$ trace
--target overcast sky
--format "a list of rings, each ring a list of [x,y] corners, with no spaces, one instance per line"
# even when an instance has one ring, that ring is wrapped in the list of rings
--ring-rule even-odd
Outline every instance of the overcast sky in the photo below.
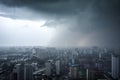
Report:
[[[98,46],[103,47],[120,47],[120,0],[0,0],[0,46],[43,46],[64,47],[75,47],[79,46],[84,47]]]

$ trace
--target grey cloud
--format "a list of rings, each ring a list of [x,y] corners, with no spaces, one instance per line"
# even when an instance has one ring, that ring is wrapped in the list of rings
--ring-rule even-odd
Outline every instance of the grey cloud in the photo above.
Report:
[[[85,39],[87,39],[87,44],[91,45],[108,46],[116,46],[120,45],[119,42],[120,38],[118,34],[120,34],[120,22],[119,24],[120,18],[120,0],[18,0],[0,0],[0,2],[1,4],[7,6],[5,7],[18,8],[22,8],[20,9],[26,8],[29,10],[22,12],[24,16],[22,16],[17,13],[18,16],[12,15],[13,18],[14,17],[30,19],[40,19],[41,17],[47,19],[47,22],[42,26],[51,27],[59,27],[60,31],[59,29],[58,32],[51,42],[55,45],[57,46],[58,45],[64,46],[65,43],[67,46],[71,46],[76,45]],[[12,16],[7,16],[9,15],[9,12],[6,16],[11,17]],[[20,11],[15,11],[18,12]]]
[[[118,12],[120,6],[119,5],[120,1],[118,0],[113,0],[115,1],[111,0],[18,0],[20,1],[16,0],[0,0],[0,3],[9,7],[9,6],[12,7],[27,7],[34,10],[38,11],[42,11],[56,13],[64,13],[68,12],[73,13],[76,11],[83,11],[91,5],[93,9],[94,7],[94,9],[99,12],[103,11],[102,12],[104,11],[104,13],[111,12],[111,11]]]

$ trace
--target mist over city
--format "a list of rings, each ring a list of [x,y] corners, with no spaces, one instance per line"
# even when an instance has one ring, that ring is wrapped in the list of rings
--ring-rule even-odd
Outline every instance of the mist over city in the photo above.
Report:
[[[0,0],[0,80],[120,80],[120,23],[120,0]]]

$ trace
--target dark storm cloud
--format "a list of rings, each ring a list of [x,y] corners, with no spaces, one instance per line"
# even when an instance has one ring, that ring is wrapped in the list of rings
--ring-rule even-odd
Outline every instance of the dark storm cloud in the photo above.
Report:
[[[62,17],[68,16],[72,16],[76,17],[77,21],[76,23],[77,25],[75,26],[78,26],[79,24],[78,23],[84,24],[85,24],[87,20],[89,23],[88,25],[83,25],[86,26],[82,28],[85,28],[87,26],[94,26],[92,27],[101,26],[105,26],[107,27],[109,23],[110,26],[112,21],[112,25],[116,25],[120,22],[118,22],[120,18],[120,7],[119,5],[120,1],[118,0],[113,0],[115,1],[111,0],[18,0],[20,1],[16,0],[0,0],[1,4],[3,4],[9,7],[26,7],[30,9],[39,13],[40,12],[45,12],[43,13],[50,15],[50,14],[54,14],[57,16],[53,16],[58,18],[58,19]],[[94,23],[94,25],[92,24],[91,23]]]
[[[120,35],[120,22],[119,24],[120,18],[120,0],[0,0],[0,3],[8,7],[12,7],[23,8],[23,7],[27,8],[36,13],[39,14],[41,13],[46,15],[47,16],[51,16],[44,26],[50,27],[54,27],[58,26],[62,27],[63,30],[60,31],[59,35],[56,35],[55,39],[51,42],[58,44],[60,43],[61,44],[67,42],[66,44],[69,46],[68,44],[70,44],[70,46],[78,44],[80,42],[87,40],[88,45],[94,44],[92,45],[109,46],[120,46],[119,42],[120,40],[119,33]],[[68,27],[68,28],[64,30],[64,27]],[[20,17],[24,17],[26,16],[22,16]]]
[[[5,5],[9,7],[27,7],[34,10],[39,11],[43,10],[43,11],[55,13],[60,13],[58,14],[69,12],[74,13],[75,11],[78,12],[76,11],[80,12],[78,11],[84,12],[85,9],[86,11],[86,8],[91,7],[99,13],[106,13],[111,12],[110,14],[118,12],[120,7],[119,5],[120,1],[118,0],[113,0],[115,1],[111,0],[0,0],[0,3]]]
[[[91,5],[94,4],[95,0],[18,0],[20,1],[16,0],[1,0],[0,3],[9,7],[26,7],[32,10],[37,12],[41,12],[42,11],[50,14],[51,12],[51,14],[62,15],[62,16],[66,14],[66,15],[75,14],[79,14],[79,12],[85,12],[83,11]]]

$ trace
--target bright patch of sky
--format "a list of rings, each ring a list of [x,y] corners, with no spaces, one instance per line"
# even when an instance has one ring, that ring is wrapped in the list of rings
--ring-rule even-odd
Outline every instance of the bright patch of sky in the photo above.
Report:
[[[0,34],[1,34],[0,36],[1,40],[0,42],[1,46],[39,46],[37,45],[42,46],[48,46],[49,44],[49,42],[54,35],[55,29],[53,28],[46,27],[42,27],[45,23],[47,21],[43,20],[35,21],[29,20],[25,20],[13,19],[4,17],[0,17]]]

